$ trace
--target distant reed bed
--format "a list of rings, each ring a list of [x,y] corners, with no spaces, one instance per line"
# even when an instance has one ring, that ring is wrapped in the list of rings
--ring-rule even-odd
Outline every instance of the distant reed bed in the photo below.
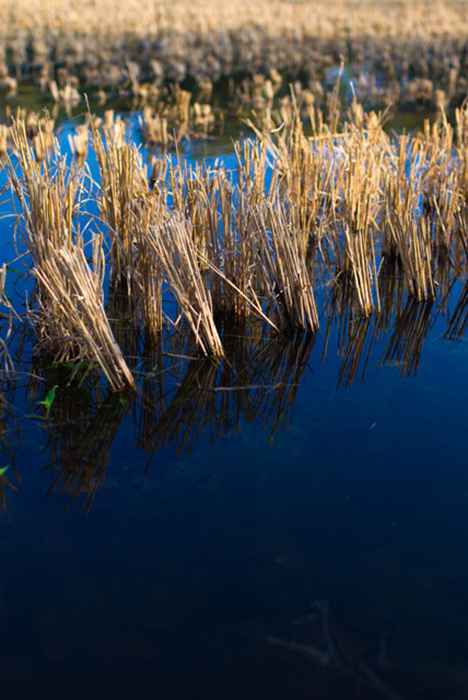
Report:
[[[13,93],[20,80],[32,80],[51,92],[56,99],[75,100],[77,87],[97,87],[107,91],[133,89],[140,95],[147,96],[164,84],[187,82],[206,95],[209,85],[232,79],[238,83],[259,76],[281,75],[286,84],[297,79],[317,93],[322,92],[330,72],[343,61],[360,99],[391,101],[436,103],[436,90],[443,90],[447,100],[459,100],[468,94],[468,4],[463,0],[332,0],[328,2],[321,0],[240,0],[230,3],[207,0],[155,0],[145,3],[134,0],[118,3],[113,0],[0,0],[0,88]]]

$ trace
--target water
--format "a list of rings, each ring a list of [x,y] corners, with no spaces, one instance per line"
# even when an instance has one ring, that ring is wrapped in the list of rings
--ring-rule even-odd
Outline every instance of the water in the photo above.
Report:
[[[30,379],[32,340],[26,335],[18,367],[21,372],[16,387],[5,387],[6,405],[2,422],[0,466],[10,464],[2,490],[6,508],[0,516],[0,664],[3,686],[14,697],[45,687],[54,694],[157,695],[166,698],[350,698],[462,699],[468,694],[468,478],[465,440],[468,369],[466,342],[449,326],[464,289],[458,281],[445,301],[428,308],[404,302],[406,311],[381,330],[374,322],[324,323],[315,339],[293,338],[281,343],[252,328],[249,338],[230,330],[226,341],[228,361],[216,369],[207,361],[185,359],[194,349],[167,341],[160,356],[144,354],[134,363],[140,389],[134,401],[110,396],[104,386],[60,389],[49,422],[35,419],[47,388],[59,382],[53,367],[42,374],[46,381]],[[187,158],[222,158],[230,168],[235,162],[225,146],[212,143],[208,154],[201,143],[185,153]],[[11,259],[11,219],[2,221],[5,259]],[[12,343],[17,351],[23,338],[19,331]],[[65,149],[68,124],[64,124],[61,137]]]

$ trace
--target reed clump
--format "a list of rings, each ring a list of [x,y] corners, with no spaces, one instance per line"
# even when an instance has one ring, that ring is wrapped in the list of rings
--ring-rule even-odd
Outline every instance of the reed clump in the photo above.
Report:
[[[96,238],[93,243],[93,268],[89,265],[82,246],[76,245],[72,249],[62,248],[48,255],[41,265],[35,268],[34,273],[46,295],[42,294],[40,304],[41,325],[47,334],[47,345],[54,348],[60,344],[62,348],[54,353],[56,362],[89,360],[97,364],[113,389],[117,391],[135,387],[134,379],[115,340],[104,309],[102,289],[104,272],[102,242],[100,238]],[[42,341],[46,340],[42,332]]]
[[[206,282],[206,278],[200,265],[197,248],[189,221],[177,217],[173,217],[159,227],[148,229],[148,242],[155,254],[175,296],[178,304],[195,337],[198,344],[205,354],[218,358],[224,355],[222,343],[214,319],[211,294]]]
[[[105,262],[101,237],[95,236],[92,242],[92,265],[88,262],[85,252],[85,242],[79,228],[80,197],[83,190],[83,176],[81,170],[67,167],[67,162],[58,155],[56,162],[39,162],[28,140],[24,122],[19,121],[13,126],[12,139],[21,168],[20,173],[10,161],[10,179],[21,209],[27,239],[26,243],[33,260],[32,272],[38,283],[37,298],[37,310],[34,314],[41,350],[53,355],[57,361],[86,361],[96,364],[103,372],[113,389],[118,390],[134,386],[134,381],[112,333],[104,308],[103,289]]]
[[[137,149],[127,143],[125,139],[125,125],[123,121],[112,122],[105,123],[103,134],[93,125],[93,144],[99,165],[100,177],[100,186],[98,201],[101,220],[106,224],[111,240],[112,271],[114,278],[124,281],[132,267],[133,227],[135,209],[147,193],[147,181],[140,154]]]
[[[318,329],[319,323],[317,307],[313,290],[313,268],[308,264],[307,253],[295,231],[293,223],[288,219],[288,215],[279,202],[270,204],[268,208],[259,214],[258,234],[262,238],[260,255],[264,272],[264,286],[269,299],[274,304],[283,329],[293,329],[313,333]]]
[[[321,324],[320,311],[330,290],[334,308],[351,317],[353,348],[359,348],[366,338],[364,319],[376,318],[377,330],[387,324],[396,298],[408,297],[412,303],[432,303],[438,294],[443,302],[455,280],[466,277],[468,257],[466,123],[466,106],[459,108],[452,126],[442,106],[436,119],[415,135],[389,135],[384,128],[385,113],[366,112],[355,99],[347,112],[342,111],[337,82],[325,109],[293,90],[280,112],[269,107],[252,126],[257,139],[246,139],[235,146],[236,166],[233,173],[220,163],[203,167],[161,157],[153,159],[151,172],[141,150],[127,140],[125,123],[108,110],[101,122],[93,118],[71,139],[77,156],[70,164],[56,155],[39,157],[22,118],[16,121],[9,135],[11,183],[22,210],[27,240],[38,282],[38,304],[46,345],[61,338],[63,357],[84,356],[101,366],[113,388],[132,386],[132,376],[112,333],[115,316],[126,316],[126,332],[136,339],[141,331],[156,346],[166,327],[182,334],[188,329],[201,354],[218,359],[226,356],[225,337],[230,324],[246,328],[264,326],[279,335],[314,334]],[[85,154],[92,146],[99,165],[98,186],[86,177]],[[87,220],[81,203],[96,198],[98,216]],[[104,250],[108,251],[110,275],[104,276]],[[93,239],[95,252],[90,262],[84,254]],[[123,348],[135,356],[138,350],[136,340]],[[36,136],[43,138],[40,124]]]
[[[148,229],[166,216],[161,206],[161,197],[156,188],[152,189],[139,151],[125,141],[125,127],[123,122],[114,122],[109,113],[102,134],[94,123],[93,128],[93,145],[97,155],[100,173],[100,185],[98,200],[101,221],[105,224],[111,243],[111,286],[116,293],[119,289],[126,294],[131,313],[136,325],[143,318],[146,332],[154,339],[161,330],[163,323],[161,286],[162,280],[157,261],[148,245],[147,235]]]
[[[139,120],[141,130],[145,143],[152,147],[157,146],[165,148],[178,146],[185,139],[206,139],[212,134],[217,126],[221,126],[222,121],[220,113],[215,111],[209,103],[202,103],[197,101],[192,105],[192,94],[188,91],[178,87],[165,99],[156,100],[155,104],[146,104]]]

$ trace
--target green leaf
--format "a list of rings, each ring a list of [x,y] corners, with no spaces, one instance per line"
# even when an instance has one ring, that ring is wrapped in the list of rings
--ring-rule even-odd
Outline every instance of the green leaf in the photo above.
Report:
[[[54,385],[49,391],[46,396],[44,400],[38,402],[38,404],[44,406],[45,412],[46,417],[48,417],[55,400],[58,387],[58,385]]]
[[[0,477],[5,475],[5,474],[8,470],[9,469],[9,465],[6,466],[0,469]]]

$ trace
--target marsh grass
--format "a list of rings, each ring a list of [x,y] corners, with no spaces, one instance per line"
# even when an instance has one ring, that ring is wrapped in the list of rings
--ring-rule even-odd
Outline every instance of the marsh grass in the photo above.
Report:
[[[319,323],[317,307],[313,291],[312,270],[307,264],[306,249],[300,244],[300,240],[280,203],[269,205],[265,212],[260,212],[258,233],[261,238],[260,255],[264,276],[263,284],[267,295],[276,310],[281,325],[286,331],[294,329],[312,333],[318,329]]]
[[[176,147],[185,139],[207,139],[217,126],[222,127],[222,112],[215,112],[212,106],[207,103],[201,103],[197,101],[192,104],[192,93],[177,86],[167,97],[153,101],[151,105],[146,104],[139,119],[140,127],[145,143],[152,147],[158,146],[163,148]]]
[[[212,299],[206,276],[201,268],[197,249],[191,224],[176,215],[158,227],[150,228],[147,234],[148,243],[155,255],[177,301],[179,308],[187,321],[198,343],[204,354],[211,355],[216,358],[224,355],[222,343],[214,319]]]
[[[56,361],[87,358],[96,362],[115,391],[134,386],[134,379],[115,340],[108,320],[104,310],[102,289],[104,269],[104,263],[101,238],[95,237],[93,244],[93,268],[89,265],[82,247],[77,245],[73,250],[62,248],[50,254],[46,260],[33,271],[42,289],[47,292],[46,298],[42,297],[40,303],[41,325],[47,335],[47,346],[56,347]]]
[[[389,101],[441,103],[439,91],[444,89],[446,102],[466,96],[466,42],[468,18],[464,0],[435,1],[428,4],[427,0],[367,0],[357,3],[353,0],[305,0],[299,4],[278,0],[239,0],[231,5],[210,0],[160,0],[143,5],[135,0],[129,0],[116,13],[114,0],[102,0],[97,4],[88,0],[2,0],[0,6],[0,90],[12,95],[20,80],[34,80],[58,102],[70,104],[78,100],[80,84],[110,92],[128,93],[139,102],[156,98],[166,83],[195,85],[202,101],[209,97],[214,83],[232,81],[238,104],[247,103],[256,109],[270,103],[281,84],[302,77],[305,87],[319,98],[342,56],[351,69],[348,77],[361,97]],[[331,91],[327,101],[333,103],[335,95]]]
[[[369,328],[361,319],[375,317],[377,330],[385,326],[393,313],[400,314],[406,297],[418,304],[446,298],[455,280],[466,276],[468,241],[466,182],[467,106],[458,109],[453,127],[441,107],[437,120],[415,135],[389,136],[383,128],[385,114],[366,113],[355,99],[347,113],[342,111],[337,98],[325,111],[293,90],[280,115],[273,110],[251,125],[257,137],[236,144],[236,177],[219,164],[210,167],[188,166],[180,157],[175,164],[163,157],[153,160],[151,174],[138,148],[127,141],[125,123],[107,111],[102,122],[88,117],[90,134],[81,127],[73,141],[77,157],[68,164],[55,148],[39,155],[33,141],[48,131],[41,122],[31,134],[22,115],[11,127],[10,179],[19,203],[38,288],[36,314],[40,342],[49,347],[60,346],[56,355],[63,360],[86,359],[100,367],[114,390],[135,384],[124,355],[137,357],[139,336],[157,346],[166,327],[191,335],[202,354],[218,360],[224,357],[229,325],[247,328],[260,324],[283,336],[317,332],[324,298],[331,291],[333,314],[350,315],[349,364],[343,375],[354,376],[354,362]],[[89,182],[84,160],[91,136],[99,167],[99,184]],[[82,203],[96,196],[98,216],[87,223],[86,238],[80,228]],[[422,322],[418,313],[412,325],[416,337]],[[111,274],[104,275],[107,247]],[[180,107],[181,114],[188,109],[186,99]]]
[[[78,215],[83,185],[82,170],[67,167],[66,161],[59,157],[55,163],[38,161],[28,140],[24,122],[19,120],[13,129],[12,137],[21,172],[10,160],[10,177],[13,189],[20,205],[27,238],[26,242],[33,261],[32,272],[38,283],[35,322],[41,346],[61,361],[86,359],[97,364],[115,390],[134,386],[134,381],[112,333],[104,308],[103,289],[105,262],[101,236],[95,234],[92,244],[92,265],[88,262],[85,252],[85,243],[79,228]]]

